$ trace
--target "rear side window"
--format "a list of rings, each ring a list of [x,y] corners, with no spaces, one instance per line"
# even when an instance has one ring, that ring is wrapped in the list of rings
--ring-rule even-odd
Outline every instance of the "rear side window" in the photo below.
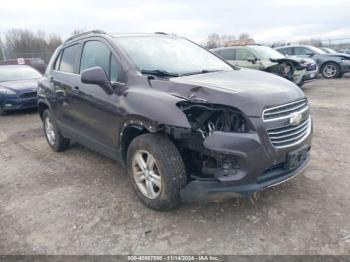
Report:
[[[71,73],[74,73],[74,65],[77,54],[79,50],[79,46],[77,43],[76,45],[70,46],[64,49],[62,55],[60,63],[59,70],[60,71]]]
[[[222,49],[221,51],[220,49],[220,54],[224,59],[229,60],[235,60],[235,49]]]

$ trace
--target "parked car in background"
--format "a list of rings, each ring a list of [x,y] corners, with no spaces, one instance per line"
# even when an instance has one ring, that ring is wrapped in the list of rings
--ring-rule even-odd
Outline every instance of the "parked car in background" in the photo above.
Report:
[[[38,71],[31,67],[26,65],[2,65],[0,68],[0,115],[3,115],[10,111],[18,110],[22,109],[35,108],[37,107],[37,95],[38,81],[42,76]]]
[[[44,74],[45,71],[47,66],[44,60],[40,58],[17,58],[19,59],[0,60],[0,65],[26,65],[30,66],[34,68],[42,74]]]
[[[285,78],[293,82],[301,87],[306,79],[309,80],[311,79],[311,75],[307,73],[306,66],[295,59],[287,58],[283,55],[275,50],[269,47],[260,45],[247,45],[243,46],[237,46],[221,47],[210,50],[218,55],[222,57],[226,60],[233,65],[248,68],[260,70],[276,74]],[[313,78],[317,77],[313,74]]]
[[[325,47],[320,47],[320,50],[321,48],[324,52],[329,53],[339,53],[333,49]]]
[[[228,196],[248,196],[255,192],[288,180],[301,172],[309,162],[312,133],[312,122],[305,94],[296,85],[277,76],[260,71],[234,67],[202,47],[184,38],[162,34],[109,35],[100,31],[93,31],[72,37],[55,51],[44,77],[39,82],[39,111],[48,145],[55,151],[62,151],[68,148],[71,139],[118,161],[126,168],[136,194],[145,205],[156,210],[165,210],[174,207],[181,200]]]
[[[350,54],[350,49],[343,49],[339,51],[341,53]]]
[[[288,57],[292,57],[297,56],[295,57],[311,58],[317,63],[320,73],[326,78],[332,78],[341,77],[345,73],[350,72],[350,55],[342,53],[327,53],[320,48],[308,45],[294,45],[292,46],[277,47],[276,50],[277,50],[285,55],[288,55]]]

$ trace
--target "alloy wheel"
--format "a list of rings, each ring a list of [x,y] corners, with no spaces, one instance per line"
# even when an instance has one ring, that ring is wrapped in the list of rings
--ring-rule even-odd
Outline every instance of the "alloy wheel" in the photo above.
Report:
[[[160,195],[161,189],[161,177],[154,157],[148,152],[144,150],[138,150],[134,155],[132,161],[132,171],[134,179],[141,193],[146,197],[150,199],[155,199]]]
[[[46,117],[45,120],[45,132],[49,143],[53,146],[55,143],[56,138],[54,129],[53,124],[51,121],[52,120],[48,117]]]
[[[325,66],[323,70],[323,74],[328,78],[332,78],[336,76],[338,70],[336,66],[332,64],[329,64]]]

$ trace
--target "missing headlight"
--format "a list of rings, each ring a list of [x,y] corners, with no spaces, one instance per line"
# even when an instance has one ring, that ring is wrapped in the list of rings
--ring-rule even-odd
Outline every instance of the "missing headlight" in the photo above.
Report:
[[[247,120],[239,110],[229,107],[222,106],[218,105],[206,104],[193,104],[184,102],[177,105],[183,110],[186,115],[191,125],[192,129],[197,131],[202,134],[203,138],[208,136],[215,131],[230,132],[234,132],[243,133],[248,132]]]

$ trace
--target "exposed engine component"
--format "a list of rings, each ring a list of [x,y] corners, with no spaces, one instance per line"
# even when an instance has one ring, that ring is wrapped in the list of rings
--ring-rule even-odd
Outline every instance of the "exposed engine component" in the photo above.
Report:
[[[235,109],[216,105],[192,104],[183,102],[178,105],[183,110],[187,117],[191,125],[193,130],[200,132],[203,138],[209,136],[212,132],[216,131],[229,132],[237,132],[242,133],[248,131],[247,123],[241,112]]]
[[[295,67],[292,62],[287,61],[285,61],[270,67],[265,70],[265,71],[273,73],[281,76],[289,80],[293,80],[294,73],[295,71]]]

